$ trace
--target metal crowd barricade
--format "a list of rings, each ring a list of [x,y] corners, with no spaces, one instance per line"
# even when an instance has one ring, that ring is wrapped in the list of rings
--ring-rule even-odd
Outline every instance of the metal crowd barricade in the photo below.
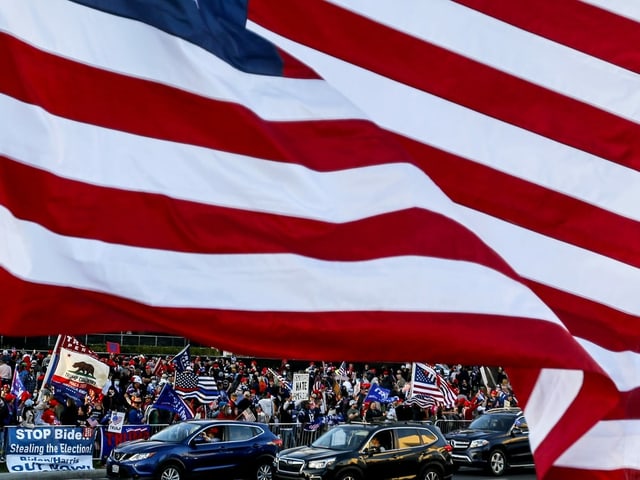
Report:
[[[446,419],[440,419],[435,422],[436,426],[440,429],[443,434],[447,434],[453,431],[463,429],[467,427],[471,422],[471,420]]]
[[[271,431],[282,439],[283,443],[283,448],[289,448],[297,446],[308,445],[314,441],[330,428],[325,424],[321,424],[312,428],[306,427],[298,423],[271,423],[267,425]]]

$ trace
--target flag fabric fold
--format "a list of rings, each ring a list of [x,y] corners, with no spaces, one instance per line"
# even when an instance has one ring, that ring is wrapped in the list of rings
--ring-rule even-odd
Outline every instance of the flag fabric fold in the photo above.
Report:
[[[166,409],[178,415],[181,420],[187,420],[193,418],[193,413],[187,404],[174,390],[169,383],[165,383],[160,393],[156,398],[151,408],[155,408]]]
[[[17,367],[14,371],[10,388],[10,392],[15,396],[16,400],[21,399],[22,395],[26,390],[22,381],[19,376]]]
[[[456,394],[444,378],[431,367],[423,363],[413,362],[412,367],[411,382],[409,391],[406,400],[407,404],[416,404],[424,408],[435,406],[441,406],[447,408],[451,408],[455,406],[457,398]]]
[[[292,383],[279,373],[274,370],[270,368],[268,370],[274,377],[277,381],[277,384],[282,388],[287,391],[292,392],[293,388]]]
[[[372,401],[376,401],[382,403],[388,403],[393,400],[390,396],[391,391],[378,385],[374,383],[370,387],[368,392],[364,400],[365,402]],[[393,397],[393,399],[397,399],[397,397]]]
[[[183,398],[187,399],[192,398],[196,399],[203,403],[208,403],[217,399],[220,394],[217,385],[216,379],[212,377],[198,375],[191,371],[185,371],[183,372],[176,372],[174,386],[175,391]]]
[[[166,331],[227,350],[269,357],[410,361],[424,358],[425,338],[431,338],[428,361],[505,366],[526,409],[539,478],[623,479],[640,473],[637,404],[639,324],[640,239],[640,120],[634,99],[640,85],[640,68],[634,39],[640,38],[640,15],[625,2],[539,1],[520,6],[504,0],[409,0],[405,2],[217,0],[209,2],[143,0],[9,0],[0,11],[0,287],[3,293],[1,334],[21,336],[29,318],[29,334],[94,333],[95,319],[112,331]],[[392,345],[388,334],[399,329],[409,333]]]
[[[170,362],[175,366],[176,372],[184,372],[191,367],[190,356],[190,345],[186,345],[183,349],[172,358]]]
[[[245,408],[240,414],[238,418],[242,419],[243,420],[251,422],[255,422],[256,420],[255,414],[254,414],[250,408]]]
[[[340,365],[336,371],[336,379],[342,381],[348,379],[348,377],[346,368],[346,362],[343,361]]]
[[[100,395],[109,379],[110,369],[108,365],[100,360],[96,353],[73,336],[65,335],[59,335],[56,344],[52,353],[52,357],[44,377],[43,384],[53,387],[54,395],[58,400],[63,401],[68,397],[72,398],[77,405],[83,405],[86,397],[91,391],[96,396]]]

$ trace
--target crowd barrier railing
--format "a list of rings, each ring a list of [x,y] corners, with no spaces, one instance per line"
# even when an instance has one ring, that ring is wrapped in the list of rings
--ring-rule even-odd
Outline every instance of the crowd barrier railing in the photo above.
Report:
[[[95,461],[104,460],[104,453],[109,451],[106,444],[111,448],[120,443],[136,438],[144,438],[154,434],[166,428],[169,424],[145,424],[141,425],[125,425],[124,433],[117,434],[109,433],[106,426],[93,427],[94,433],[94,450],[93,457]],[[333,426],[327,424],[311,425],[303,425],[299,423],[270,423],[266,426],[283,440],[282,448],[290,448],[310,444]],[[455,430],[465,428],[471,422],[467,420],[436,420],[435,425],[445,434]],[[0,435],[0,457],[4,462],[6,442],[10,429],[21,428],[14,426],[6,426]],[[37,425],[34,429],[39,429]]]
[[[471,422],[471,420],[459,420],[455,419],[451,420],[447,419],[438,419],[434,423],[441,431],[445,435],[453,431],[463,429],[467,427]]]

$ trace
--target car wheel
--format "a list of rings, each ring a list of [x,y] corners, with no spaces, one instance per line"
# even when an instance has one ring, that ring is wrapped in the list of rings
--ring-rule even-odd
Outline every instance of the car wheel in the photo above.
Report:
[[[354,470],[348,470],[341,472],[336,476],[336,480],[361,480],[361,476],[360,473]]]
[[[254,480],[272,480],[273,476],[273,462],[268,460],[263,460],[259,462],[255,470]]]
[[[420,477],[418,477],[422,480],[442,480],[442,475],[440,471],[433,467],[427,467],[422,471]]]
[[[488,466],[491,473],[495,476],[501,476],[506,472],[507,468],[507,461],[504,453],[500,450],[495,450],[490,453],[489,462]]]
[[[173,464],[167,464],[162,467],[159,471],[157,476],[158,480],[183,480],[183,473],[181,467],[177,465]]]

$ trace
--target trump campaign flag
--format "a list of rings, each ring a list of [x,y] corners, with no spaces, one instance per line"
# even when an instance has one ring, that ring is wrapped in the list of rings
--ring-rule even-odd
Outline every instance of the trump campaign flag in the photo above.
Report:
[[[173,357],[170,361],[174,365],[177,372],[184,372],[191,367],[190,356],[190,345],[186,345],[180,352]]]
[[[505,366],[526,414],[539,478],[623,479],[639,475],[640,309],[640,211],[639,58],[640,16],[634,2],[463,0],[356,1],[230,0],[6,0],[0,10],[0,275],[2,335],[24,335],[25,319],[29,319],[29,334],[78,333],[108,329],[170,332],[226,350],[267,357],[441,362]]]
[[[187,404],[174,390],[169,383],[165,383],[160,393],[157,397],[152,405],[153,408],[165,409],[177,414],[181,420],[187,420],[193,418],[193,413]]]

